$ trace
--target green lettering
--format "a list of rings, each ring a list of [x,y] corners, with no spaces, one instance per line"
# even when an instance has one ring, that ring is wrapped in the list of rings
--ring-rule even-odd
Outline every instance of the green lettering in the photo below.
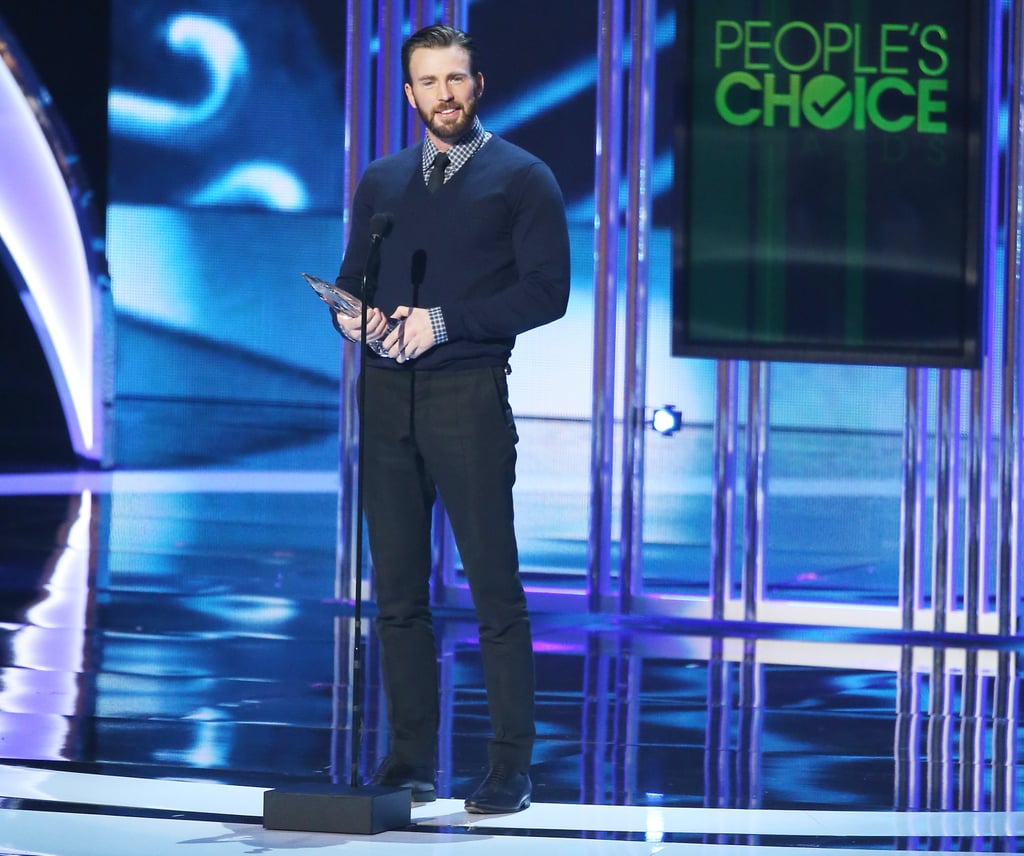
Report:
[[[770,51],[771,45],[767,38],[763,41],[756,41],[754,34],[754,29],[771,30],[771,21],[746,21],[745,26],[745,35],[744,68],[748,70],[765,70],[770,69]],[[753,55],[755,51],[764,51],[766,55],[765,60],[759,62],[755,60]]]
[[[919,65],[921,72],[927,75],[936,77],[945,73],[949,66],[949,57],[947,52],[944,48],[932,43],[933,36],[936,41],[948,42],[948,34],[945,28],[937,25],[928,25],[924,29],[921,36],[921,45],[924,50],[934,55],[933,59],[937,60],[936,66],[930,66],[925,59],[920,60]]]
[[[737,126],[745,126],[753,124],[761,115],[761,111],[755,108],[751,108],[741,113],[736,113],[728,105],[729,90],[735,86],[745,86],[750,90],[756,92],[762,88],[757,78],[747,72],[737,71],[728,74],[721,80],[716,88],[715,97],[715,103],[719,114],[727,123]]]
[[[824,33],[824,61],[823,68],[825,72],[831,72],[833,56],[847,53],[853,45],[853,32],[849,26],[839,23],[826,23]]]
[[[901,34],[905,34],[910,30],[908,26],[900,24],[883,24],[881,28],[880,45],[880,70],[882,74],[909,74],[905,64],[890,64],[890,60],[894,63],[900,61],[892,55],[909,53],[909,46],[904,43],[893,43],[889,37],[897,38]]]
[[[857,74],[876,74],[878,70],[876,66],[867,65],[863,53],[864,48],[863,31],[863,25],[859,24],[854,24],[854,66],[853,71]]]
[[[825,130],[833,130],[846,124],[849,120],[852,108],[852,97],[843,79],[833,75],[819,75],[808,81],[805,86],[802,97],[803,114],[812,126]]]
[[[858,131],[864,131],[866,128],[866,99],[867,83],[866,78],[859,76],[854,79],[854,129]]]
[[[735,21],[725,20],[716,20],[715,25],[715,68],[722,68],[722,57],[724,52],[738,49],[742,44],[743,31],[739,23]],[[733,39],[727,39],[730,35]]]
[[[914,124],[914,116],[910,114],[891,119],[883,115],[879,108],[879,101],[886,91],[893,90],[905,95],[913,97],[915,93],[913,87],[906,81],[899,78],[888,77],[880,79],[872,85],[868,92],[867,101],[867,108],[873,124],[881,130],[894,133],[905,130]]]
[[[948,123],[937,118],[938,114],[944,116],[948,110],[948,104],[944,98],[937,97],[939,93],[946,93],[948,89],[948,81],[931,78],[920,81],[918,99],[918,129],[920,133],[945,134],[948,130]]]
[[[820,61],[822,50],[821,39],[815,28],[803,21],[790,21],[780,28],[775,38],[774,51],[777,62],[785,69],[792,72],[802,72],[808,70]],[[809,56],[803,63],[788,60],[783,49],[783,41],[789,33],[794,31],[803,31],[810,35],[814,47]]]
[[[800,126],[800,76],[793,74],[789,75],[789,81],[790,89],[788,93],[779,92],[776,88],[776,76],[773,72],[765,75],[764,94],[765,127],[775,127],[775,115],[777,107],[788,108],[789,112],[788,124],[792,129]]]

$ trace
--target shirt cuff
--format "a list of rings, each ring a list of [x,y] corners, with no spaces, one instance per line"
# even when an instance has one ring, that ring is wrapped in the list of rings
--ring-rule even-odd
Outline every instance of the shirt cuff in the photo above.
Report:
[[[448,341],[447,330],[443,313],[440,307],[433,307],[428,310],[429,317],[431,324],[435,345],[442,344]]]

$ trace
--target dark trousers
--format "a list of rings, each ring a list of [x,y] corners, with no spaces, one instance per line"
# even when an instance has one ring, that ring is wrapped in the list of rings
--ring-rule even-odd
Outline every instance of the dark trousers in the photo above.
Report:
[[[504,762],[524,770],[530,765],[534,736],[534,665],[530,625],[519,569],[512,508],[517,439],[503,368],[424,372],[366,368],[364,501],[379,616],[375,621],[382,652],[382,671],[390,728],[390,753],[409,763],[434,766],[439,718],[436,648],[430,606],[432,505],[439,493],[447,512],[474,602],[479,625],[479,641],[493,735],[488,750],[490,764]]]

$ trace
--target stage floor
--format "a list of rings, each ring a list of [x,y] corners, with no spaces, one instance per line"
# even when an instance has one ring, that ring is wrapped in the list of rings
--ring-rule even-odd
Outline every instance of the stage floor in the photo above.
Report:
[[[486,852],[490,854],[614,854],[697,853],[720,854],[753,853],[769,856],[807,852],[852,855],[880,851],[911,852],[948,846],[951,852],[971,852],[972,843],[1011,853],[1013,837],[1024,831],[1020,815],[1000,813],[907,813],[815,810],[797,811],[609,806],[536,803],[519,814],[481,817],[463,812],[461,800],[445,799],[413,807],[411,825],[404,829],[365,836],[267,830],[262,827],[262,788],[107,776],[0,766],[0,787],[6,796],[0,809],[0,845],[7,854],[102,854],[106,856],[183,853],[204,856],[259,853],[320,854],[419,853]]]
[[[328,471],[207,469],[0,475],[0,852],[7,854],[100,854],[361,852],[370,848],[447,853],[470,845],[514,853],[770,853],[903,851],[1016,852],[1024,815],[1018,811],[1018,645],[943,637],[727,625],[649,617],[626,618],[536,609],[533,619],[538,671],[538,731],[533,807],[517,815],[489,817],[463,813],[462,801],[485,771],[487,720],[472,616],[458,609],[440,610],[437,619],[443,718],[437,803],[414,807],[411,827],[370,837],[289,833],[262,829],[262,793],[294,782],[346,782],[351,761],[347,657],[353,625],[352,607],[334,597],[334,475]],[[382,753],[383,716],[370,614],[362,620],[368,668],[359,769],[370,769]]]

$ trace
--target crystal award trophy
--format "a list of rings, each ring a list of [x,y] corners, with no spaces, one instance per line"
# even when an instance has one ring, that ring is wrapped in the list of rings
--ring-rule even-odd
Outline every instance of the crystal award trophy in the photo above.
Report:
[[[307,273],[302,273],[302,276],[324,302],[328,304],[333,310],[351,318],[361,317],[362,303],[360,299],[332,283]],[[382,345],[384,337],[401,323],[396,319],[388,319],[388,329],[382,338],[367,343],[371,350],[382,357],[390,357]]]

